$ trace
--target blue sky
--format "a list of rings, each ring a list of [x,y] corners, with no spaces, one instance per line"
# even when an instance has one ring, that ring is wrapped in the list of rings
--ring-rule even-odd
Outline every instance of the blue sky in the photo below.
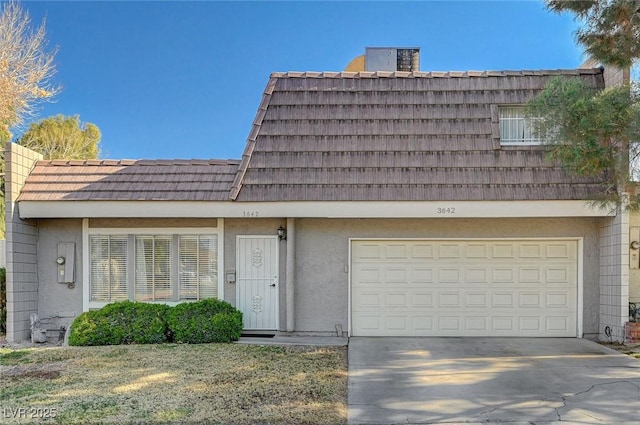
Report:
[[[102,157],[115,159],[168,158],[239,158],[270,73],[276,71],[339,71],[369,46],[421,47],[421,71],[535,69],[575,68],[585,59],[573,36],[576,25],[571,15],[558,15],[548,12],[541,1],[527,1],[321,2],[295,1],[225,2],[203,1],[198,2],[22,1],[36,25],[45,17],[50,45],[60,48],[56,58],[58,72],[54,80],[64,87],[54,103],[43,106],[39,119],[57,114],[80,115],[81,120],[98,125],[102,132]]]

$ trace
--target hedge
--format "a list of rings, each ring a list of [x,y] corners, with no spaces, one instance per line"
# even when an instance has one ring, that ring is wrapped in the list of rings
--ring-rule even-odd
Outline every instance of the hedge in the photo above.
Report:
[[[72,325],[69,340],[69,345],[100,345],[137,344],[147,344],[167,342],[169,334],[166,319],[166,312],[171,307],[161,304],[155,304],[124,301],[110,304],[99,310],[86,312],[75,319]]]
[[[238,340],[242,330],[242,313],[226,302],[216,299],[207,299],[196,302],[178,304],[168,312],[168,323],[175,342],[193,343],[226,342]]]
[[[203,301],[182,303],[174,307],[165,305],[126,301],[109,304],[102,309],[83,313],[75,319],[71,326],[69,340],[69,345],[108,345],[131,344],[147,344],[169,342],[203,343],[212,342],[230,342],[238,339],[242,330],[242,313],[226,302],[214,299],[201,300]]]

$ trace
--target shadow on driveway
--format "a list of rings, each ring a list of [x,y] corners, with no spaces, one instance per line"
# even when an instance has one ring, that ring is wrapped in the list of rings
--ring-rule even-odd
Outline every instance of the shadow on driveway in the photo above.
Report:
[[[640,424],[640,361],[614,351],[591,341],[580,339],[550,338],[382,338],[353,337],[349,344],[348,416],[350,424],[447,423],[520,423],[548,423],[559,422],[615,424]]]

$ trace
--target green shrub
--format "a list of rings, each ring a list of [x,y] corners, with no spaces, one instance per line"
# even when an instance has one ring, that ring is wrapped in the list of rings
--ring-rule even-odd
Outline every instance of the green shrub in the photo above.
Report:
[[[129,344],[147,344],[167,342],[169,334],[166,319],[167,311],[171,308],[163,304],[154,304],[138,302],[125,301],[109,304],[99,310],[86,312],[77,317],[72,324],[69,339],[69,345],[106,345]]]
[[[82,313],[73,322],[71,326],[69,338],[69,345],[74,346],[111,345],[115,345],[120,344],[122,340],[121,329],[114,329],[110,324],[108,320],[101,312],[101,310],[95,310]]]
[[[171,308],[165,305],[126,301],[109,304],[102,309],[83,313],[75,319],[71,326],[69,340],[69,345],[108,345],[160,343],[170,341],[189,343],[230,342],[239,339],[242,329],[242,313],[226,302],[214,298],[191,303],[183,303]]]
[[[7,307],[7,302],[6,279],[6,268],[0,268],[0,333],[6,334]]]
[[[242,313],[226,302],[218,299],[208,299],[195,302],[178,304],[168,312],[168,325],[175,342],[192,343],[227,342],[238,340],[242,330]]]

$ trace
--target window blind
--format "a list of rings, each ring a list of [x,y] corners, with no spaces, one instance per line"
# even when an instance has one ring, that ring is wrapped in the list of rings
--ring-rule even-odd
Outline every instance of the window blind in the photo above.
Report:
[[[128,240],[127,236],[91,236],[90,241],[90,254],[91,258],[90,271],[90,299],[93,301],[104,301],[108,302],[128,299],[127,280],[127,244]]]
[[[217,237],[214,235],[181,235],[179,238],[179,263],[180,271],[179,276],[180,300],[197,300],[205,298],[213,298],[217,297]]]

